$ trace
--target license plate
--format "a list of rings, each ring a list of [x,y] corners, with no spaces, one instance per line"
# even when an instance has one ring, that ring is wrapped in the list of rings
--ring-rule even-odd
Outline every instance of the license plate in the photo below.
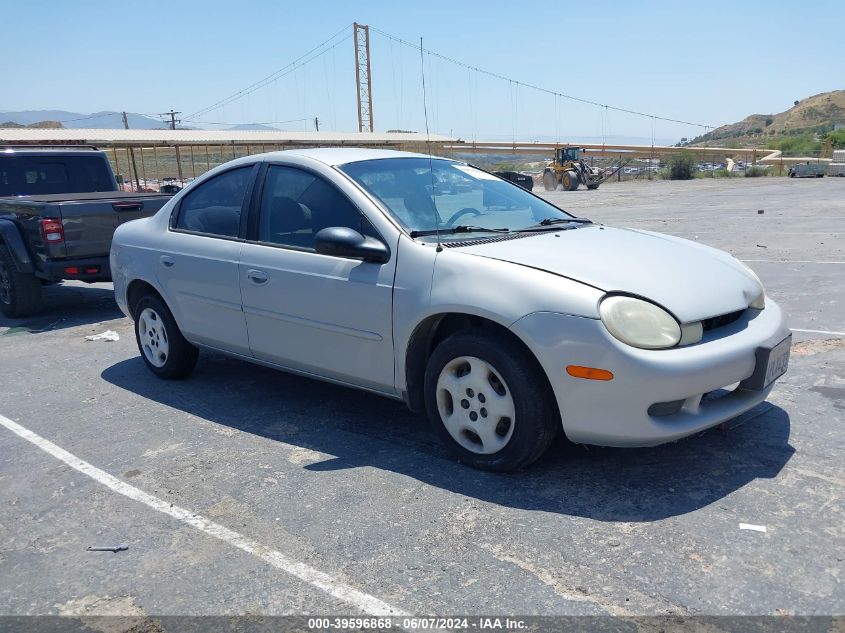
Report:
[[[766,388],[775,380],[785,374],[787,370],[791,347],[791,335],[772,348],[769,354],[763,388]]]
[[[773,347],[758,347],[755,352],[756,362],[754,373],[742,383],[743,388],[754,390],[764,390],[787,371],[791,345],[792,336],[791,334]]]

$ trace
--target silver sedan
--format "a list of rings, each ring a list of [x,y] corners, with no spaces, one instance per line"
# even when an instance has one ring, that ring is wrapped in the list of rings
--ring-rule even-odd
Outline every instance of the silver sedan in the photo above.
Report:
[[[138,346],[146,366],[161,379],[189,376],[203,347],[272,367],[404,400],[413,411],[425,411],[436,433],[460,460],[481,468],[506,472],[525,466],[541,456],[561,429],[571,441],[616,446],[651,446],[684,437],[738,415],[764,400],[787,367],[791,339],[780,308],[766,296],[761,282],[750,269],[726,253],[667,235],[604,226],[573,216],[517,186],[463,162],[385,150],[319,149],[255,155],[219,166],[184,189],[154,216],[120,226],[115,235],[110,261],[117,303],[135,321]]]

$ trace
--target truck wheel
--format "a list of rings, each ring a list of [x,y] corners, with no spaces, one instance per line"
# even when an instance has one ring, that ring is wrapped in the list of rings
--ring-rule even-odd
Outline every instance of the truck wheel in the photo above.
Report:
[[[515,341],[483,330],[459,331],[439,344],[428,361],[424,383],[424,395],[427,414],[435,432],[453,454],[462,462],[481,469],[502,472],[509,472],[526,466],[540,457],[550,445],[560,427],[560,418],[556,403],[540,366],[530,353]]]
[[[577,174],[573,171],[565,171],[562,177],[562,183],[564,190],[569,191],[573,191],[577,189],[579,183]]]
[[[19,272],[15,261],[6,245],[0,243],[0,313],[9,318],[18,318],[28,316],[37,310],[41,295],[41,282],[34,274]]]
[[[543,183],[545,191],[554,191],[557,186],[557,182],[554,174],[550,171],[546,171],[543,175]]]
[[[156,294],[146,294],[138,303],[135,310],[135,329],[136,339],[141,356],[147,366],[156,376],[166,379],[184,379],[192,373],[198,358],[198,349],[186,340],[179,329],[171,312],[164,302]]]

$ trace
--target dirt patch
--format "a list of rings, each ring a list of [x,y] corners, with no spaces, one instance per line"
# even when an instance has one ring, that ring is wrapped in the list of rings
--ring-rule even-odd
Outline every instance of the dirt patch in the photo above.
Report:
[[[59,615],[77,617],[86,628],[101,633],[164,633],[164,629],[158,621],[148,617],[142,607],[130,596],[118,596],[114,597],[89,595],[57,605]]]
[[[845,348],[845,339],[814,339],[797,343],[792,346],[791,354],[795,356],[808,356],[840,349]]]

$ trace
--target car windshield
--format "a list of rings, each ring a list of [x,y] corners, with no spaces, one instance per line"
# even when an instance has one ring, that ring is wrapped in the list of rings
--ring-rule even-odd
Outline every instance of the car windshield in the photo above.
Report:
[[[483,233],[484,229],[516,231],[533,226],[544,220],[570,220],[572,216],[512,183],[469,165],[442,159],[412,158],[370,160],[346,164],[340,168],[383,204],[397,221],[410,232],[447,230],[460,226],[471,226],[473,232]]]

